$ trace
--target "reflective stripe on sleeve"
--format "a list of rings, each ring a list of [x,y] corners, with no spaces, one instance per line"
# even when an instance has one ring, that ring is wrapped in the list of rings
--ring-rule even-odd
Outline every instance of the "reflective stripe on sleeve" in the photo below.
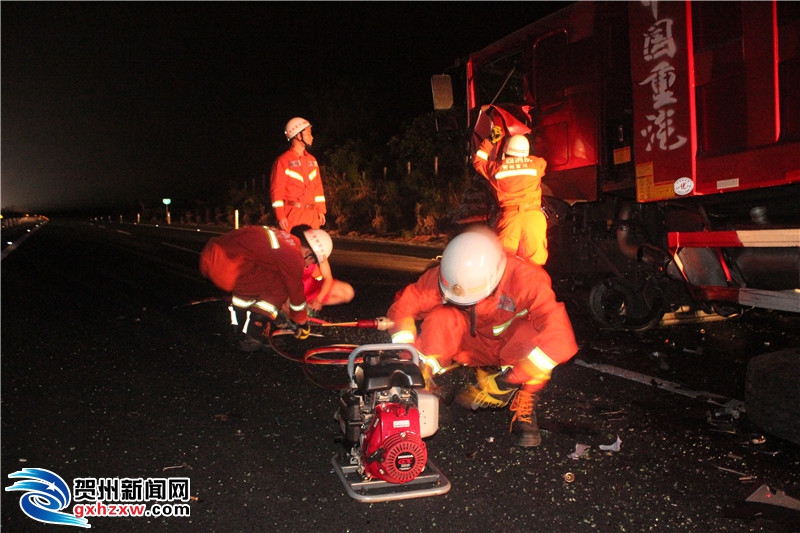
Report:
[[[319,195],[321,196],[316,196],[314,199],[315,203],[323,203],[326,201],[324,195]]]
[[[413,344],[415,340],[415,337],[413,332],[405,330],[399,331],[391,335],[392,342],[394,343]]]
[[[291,304],[291,301],[289,304],[290,309],[295,312],[300,312],[307,308],[306,307],[307,305],[305,301],[302,304],[298,305]]]
[[[283,207],[285,206],[284,200],[277,200],[272,203],[272,207],[274,208]]]
[[[527,357],[527,359],[531,362],[538,368],[544,371],[550,371],[557,366],[558,363],[547,356],[540,348],[536,347],[531,351]]]
[[[432,356],[426,356],[422,353],[418,352],[420,359],[425,365],[430,367],[435,375],[440,374],[444,372],[444,368],[440,364],[436,358]]]
[[[478,150],[476,153],[476,157],[485,161],[489,160],[488,159],[488,153],[482,150]]]

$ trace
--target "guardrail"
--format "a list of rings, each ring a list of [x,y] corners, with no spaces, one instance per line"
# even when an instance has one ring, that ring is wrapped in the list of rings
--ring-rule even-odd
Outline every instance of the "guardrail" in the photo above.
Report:
[[[30,224],[34,224],[48,220],[47,217],[41,216],[22,216],[18,217],[12,217],[8,218],[4,217],[0,218],[0,224],[3,229],[11,228],[23,225]]]

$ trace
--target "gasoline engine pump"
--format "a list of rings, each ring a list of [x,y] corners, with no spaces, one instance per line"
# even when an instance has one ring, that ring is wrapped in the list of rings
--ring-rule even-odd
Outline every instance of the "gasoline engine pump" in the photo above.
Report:
[[[450,483],[428,458],[427,448],[423,439],[434,434],[438,428],[438,398],[424,388],[424,380],[419,367],[419,354],[411,344],[390,344],[361,345],[350,353],[347,364],[347,370],[350,381],[349,389],[343,390],[340,397],[338,409],[334,416],[342,432],[341,439],[344,449],[333,456],[333,466],[350,496],[361,502],[375,502],[404,499],[443,494],[449,491]]]
[[[296,357],[274,341],[276,337],[293,334],[296,326],[281,312],[277,315],[286,328],[269,328],[265,332],[271,348],[280,356],[305,366],[346,364],[349,383],[342,388],[335,417],[342,433],[337,438],[344,446],[332,459],[334,469],[351,497],[362,502],[377,502],[433,496],[447,493],[451,487],[450,483],[429,458],[424,440],[438,431],[439,398],[426,389],[420,366],[420,356],[414,346],[400,343],[368,344],[357,346],[340,344],[320,347],[307,351],[304,357]],[[387,331],[393,323],[385,317],[332,323],[313,316],[308,321],[320,327],[351,327]],[[211,297],[188,303],[192,305],[223,300],[230,304],[230,298]],[[347,360],[328,356],[339,353],[349,353]],[[315,380],[307,371],[307,376],[315,385],[329,386]]]

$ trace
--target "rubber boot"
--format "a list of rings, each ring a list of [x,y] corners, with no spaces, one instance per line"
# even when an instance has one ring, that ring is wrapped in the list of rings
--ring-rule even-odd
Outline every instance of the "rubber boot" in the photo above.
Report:
[[[242,327],[242,334],[240,338],[237,342],[237,349],[244,352],[253,352],[268,348],[267,339],[269,320],[267,316],[247,311],[247,316]]]
[[[252,313],[250,316],[250,320],[247,329],[245,333],[249,336],[262,341],[266,341],[268,333],[267,327],[269,326],[270,320],[267,316],[257,313]]]

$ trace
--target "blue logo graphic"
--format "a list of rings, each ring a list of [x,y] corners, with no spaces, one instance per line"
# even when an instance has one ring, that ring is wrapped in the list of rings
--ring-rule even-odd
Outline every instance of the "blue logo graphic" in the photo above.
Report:
[[[26,468],[8,475],[9,478],[28,478],[23,481],[17,481],[11,486],[5,488],[6,491],[25,491],[20,500],[20,507],[27,516],[38,521],[51,524],[70,525],[87,528],[91,527],[87,520],[62,511],[70,504],[71,498],[69,487],[61,477],[48,470],[36,468]]]

